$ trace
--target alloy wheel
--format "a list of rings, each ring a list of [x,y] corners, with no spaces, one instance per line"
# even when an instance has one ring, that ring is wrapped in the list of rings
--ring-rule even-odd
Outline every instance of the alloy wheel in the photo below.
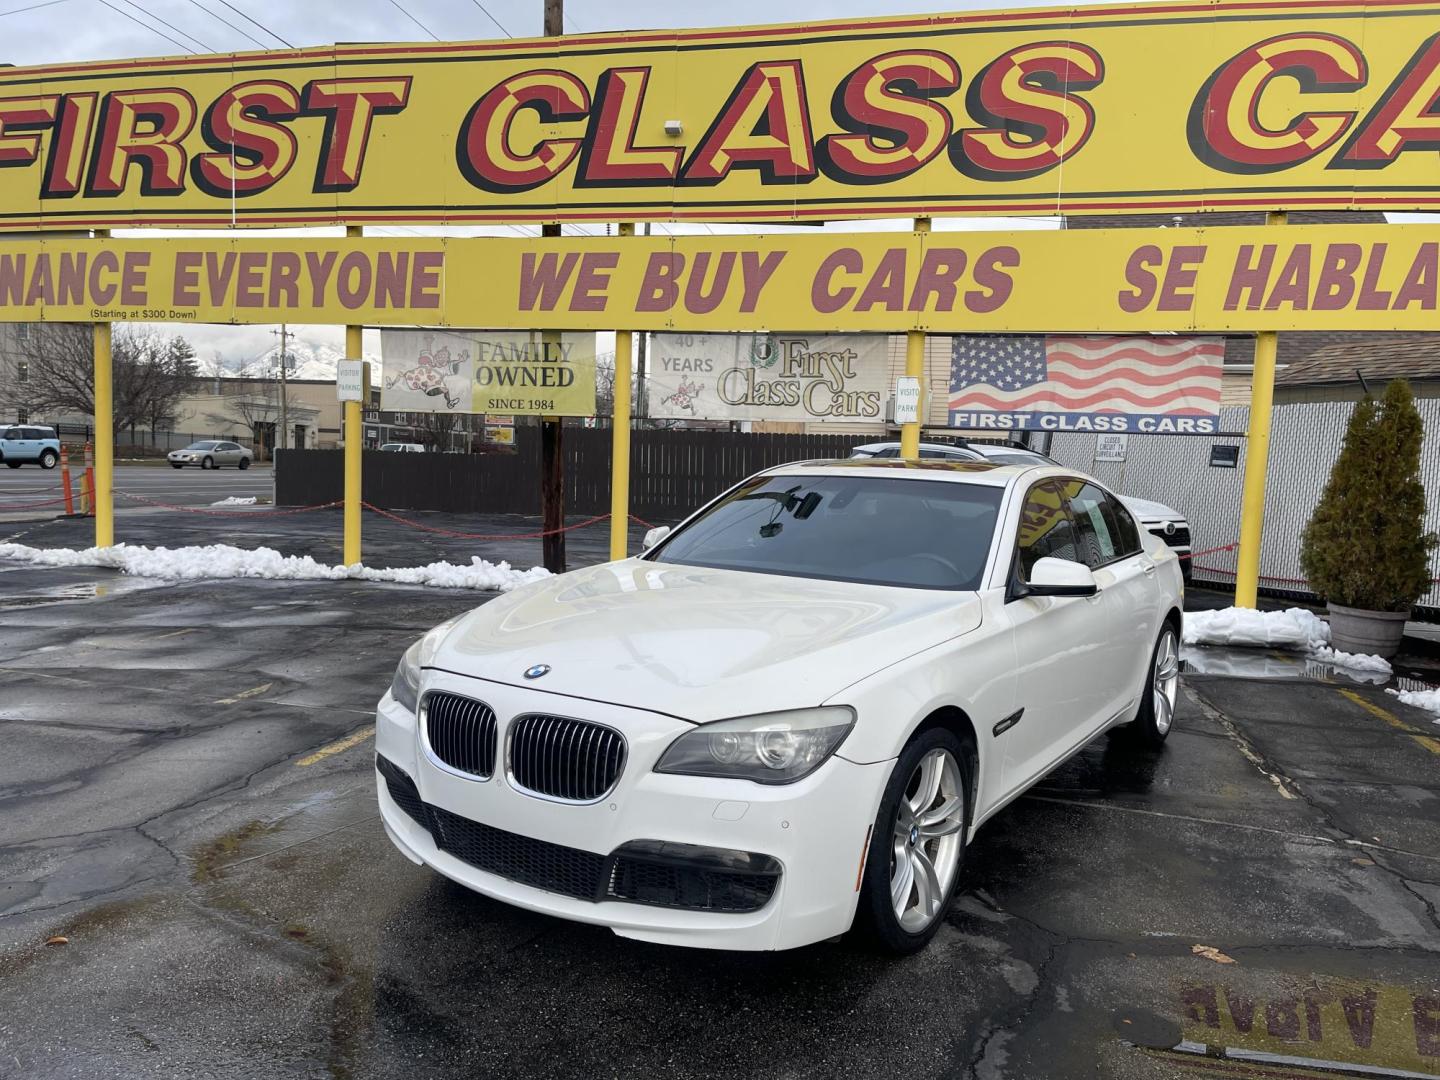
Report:
[[[950,895],[962,852],[965,806],[962,772],[951,751],[938,747],[925,754],[916,765],[897,808],[892,841],[890,892],[894,913],[901,927],[909,933],[921,933],[943,914],[943,903]]]
[[[1153,674],[1153,709],[1156,731],[1162,735],[1168,732],[1172,724],[1178,695],[1179,673],[1179,663],[1176,637],[1173,629],[1167,628],[1163,633],[1156,649]]]

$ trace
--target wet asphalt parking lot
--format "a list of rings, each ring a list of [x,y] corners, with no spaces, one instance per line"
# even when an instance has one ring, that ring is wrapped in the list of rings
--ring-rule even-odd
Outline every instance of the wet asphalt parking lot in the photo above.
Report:
[[[1440,1075],[1440,727],[1377,689],[1343,680],[1186,675],[1177,728],[1159,754],[1103,737],[988,824],[968,853],[962,890],[936,942],[912,959],[882,959],[845,940],[774,956],[698,953],[623,941],[606,931],[509,909],[412,865],[390,847],[376,818],[369,717],[402,649],[428,626],[487,598],[481,594],[346,582],[147,582],[93,569],[41,569],[0,561],[0,1078],[659,1076],[1112,1077]],[[325,557],[339,524],[237,514],[232,522],[141,512],[120,515],[121,538],[151,544],[227,540]],[[529,566],[539,557],[534,541],[476,544],[367,522],[367,555],[393,565],[480,554]],[[21,542],[85,547],[89,522],[52,522]],[[599,559],[604,530],[571,534],[574,562]],[[487,528],[521,533],[526,523],[496,518]],[[0,538],[37,524],[0,525]]]

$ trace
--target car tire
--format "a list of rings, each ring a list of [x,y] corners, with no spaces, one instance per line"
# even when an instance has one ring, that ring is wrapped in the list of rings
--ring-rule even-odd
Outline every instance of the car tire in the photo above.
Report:
[[[183,463],[172,462],[171,464],[173,468],[178,470],[183,468]]]
[[[8,461],[4,463],[10,468],[17,469],[20,467],[21,463],[17,462],[8,462]]]
[[[910,954],[924,947],[938,931],[955,892],[963,865],[975,763],[973,748],[946,728],[931,728],[914,737],[900,753],[879,804],[864,868],[855,928],[870,944],[893,954]],[[941,771],[927,795],[922,791],[930,761]]]
[[[1147,747],[1158,748],[1164,744],[1173,725],[1175,708],[1178,698],[1179,670],[1179,633],[1174,622],[1167,620],[1162,626],[1148,666],[1145,685],[1136,719],[1126,726],[1126,730]]]
[[[208,470],[216,468],[212,457],[206,456],[208,457],[203,458],[201,464],[202,470]]]
[[[238,468],[241,470],[245,470],[249,468],[250,464],[250,459],[245,457],[241,457],[238,463]]]
[[[48,449],[42,452],[39,462],[42,468],[49,470],[55,468],[58,461],[58,455],[52,450]]]

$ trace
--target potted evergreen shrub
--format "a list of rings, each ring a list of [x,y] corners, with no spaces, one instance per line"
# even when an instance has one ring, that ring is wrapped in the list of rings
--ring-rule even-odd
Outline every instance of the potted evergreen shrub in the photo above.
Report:
[[[1333,647],[1342,651],[1391,657],[1399,651],[1405,622],[1415,601],[1430,590],[1429,553],[1436,543],[1436,534],[1425,532],[1426,498],[1419,467],[1424,428],[1406,381],[1391,381],[1378,405],[1369,395],[1356,406],[1339,456],[1313,516],[1302,536],[1301,562],[1312,589],[1328,602]]]

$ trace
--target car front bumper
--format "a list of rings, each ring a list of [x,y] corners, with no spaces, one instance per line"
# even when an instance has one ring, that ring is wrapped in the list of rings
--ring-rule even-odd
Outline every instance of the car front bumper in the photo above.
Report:
[[[659,774],[652,767],[673,740],[693,726],[671,717],[435,672],[426,672],[424,691],[441,689],[486,702],[496,713],[502,761],[509,720],[528,711],[562,714],[609,725],[626,735],[627,757],[620,780],[607,796],[592,804],[563,803],[522,792],[509,782],[502,763],[488,781],[464,777],[438,763],[422,743],[415,717],[386,694],[377,707],[377,786],[382,819],[389,838],[407,857],[483,894],[526,909],[611,928],[618,935],[660,943],[733,950],[789,949],[845,932],[854,918],[863,854],[891,761],[860,766],[837,756],[796,784],[769,786],[741,780]],[[581,858],[605,857],[605,875],[613,874],[616,854],[641,841],[656,851],[682,845],[719,852],[748,853],[780,870],[768,900],[759,909],[737,913],[614,899],[603,884],[595,898],[583,899],[509,878],[455,856],[455,844],[440,845],[432,828],[437,817],[445,830],[474,823],[510,836],[566,849]],[[419,819],[392,797],[390,782],[380,767],[407,775],[425,808]]]

